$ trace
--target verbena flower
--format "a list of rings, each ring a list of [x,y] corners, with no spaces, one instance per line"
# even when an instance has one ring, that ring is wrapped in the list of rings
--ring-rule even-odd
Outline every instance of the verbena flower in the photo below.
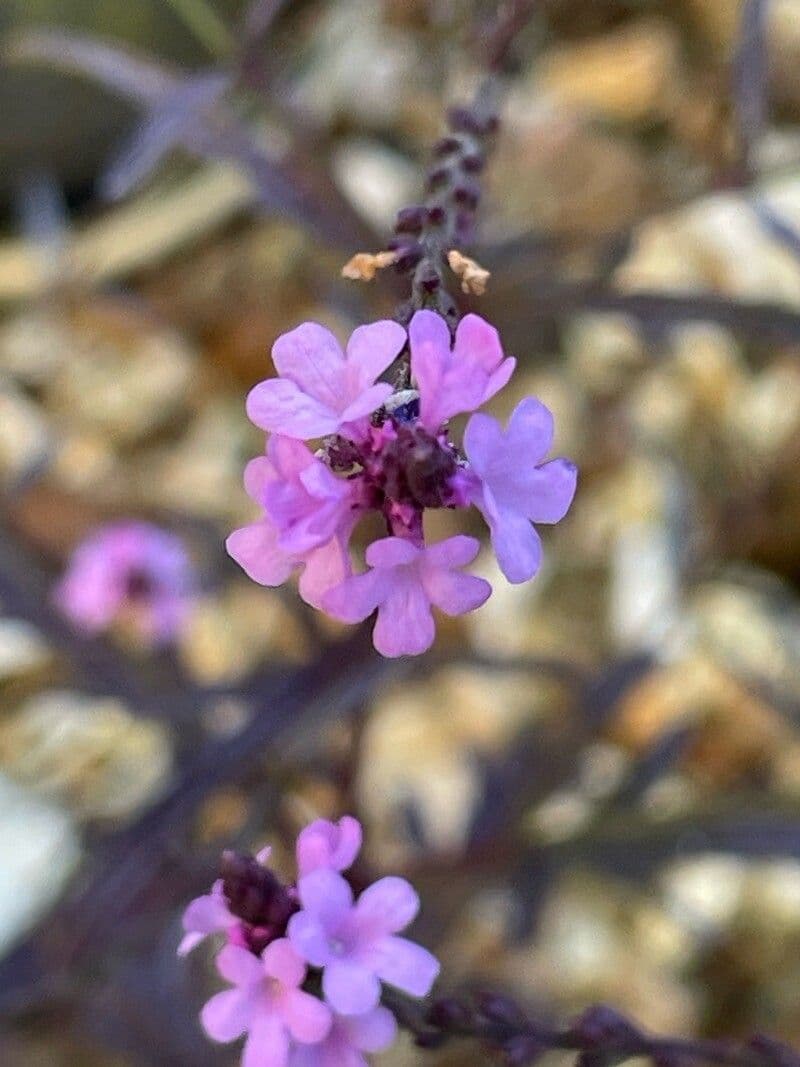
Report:
[[[299,593],[310,604],[345,622],[359,622],[378,611],[373,637],[376,649],[386,656],[418,654],[430,648],[436,634],[432,606],[454,617],[476,609],[491,595],[490,585],[460,570],[475,559],[480,545],[472,537],[456,536],[434,545],[425,544],[424,515],[428,509],[477,507],[486,519],[502,571],[513,583],[530,579],[540,566],[541,542],[531,522],[556,522],[566,513],[575,491],[576,469],[566,459],[542,462],[552,443],[552,415],[533,397],[518,406],[505,432],[488,415],[472,414],[463,449],[451,437],[449,421],[455,415],[474,412],[508,383],[516,361],[505,356],[496,329],[475,314],[463,317],[452,338],[447,323],[437,312],[422,310],[413,315],[408,332],[410,378],[398,389],[375,381],[404,349],[407,334],[397,323],[383,321],[355,330],[344,354],[330,332],[309,322],[278,339],[272,353],[280,377],[258,384],[248,398],[248,413],[257,425],[272,432],[265,456],[251,462],[245,472],[245,489],[264,511],[260,520],[229,535],[228,551],[255,581],[275,587],[300,570]],[[354,574],[349,545],[356,524],[370,511],[381,515],[388,535],[365,548],[366,572]],[[302,440],[325,437],[314,454]]]
[[[366,560],[371,569],[364,574],[350,577],[327,593],[322,600],[323,608],[333,616],[347,622],[360,622],[377,610],[378,614],[374,632],[375,648],[387,657],[422,653],[433,644],[435,629],[431,604],[450,616],[462,615],[482,605],[491,594],[491,586],[483,579],[463,573],[459,569],[475,560],[480,547],[477,539],[460,535],[427,547],[418,547],[409,540],[393,537],[374,542],[366,551]]]
[[[389,1047],[395,1039],[397,1032],[397,1023],[392,1013],[385,1007],[379,1006],[364,1014],[356,1016],[333,1015],[333,1023],[328,1035],[320,1044],[312,1046],[296,1046],[289,1058],[289,1067],[368,1067],[368,1062],[362,1053],[380,1052]]]
[[[296,848],[299,885],[285,884],[269,866],[271,851],[267,848],[254,857],[231,852],[223,853],[220,878],[209,893],[191,902],[184,915],[185,935],[177,951],[183,956],[212,933],[224,942],[217,958],[217,970],[231,987],[211,997],[200,1015],[204,1030],[216,1041],[229,1042],[246,1035],[241,1067],[366,1067],[364,1054],[385,1048],[393,1041],[397,1028],[393,1013],[379,1003],[383,981],[418,997],[428,993],[438,973],[439,964],[427,950],[397,935],[414,919],[419,907],[418,896],[406,880],[385,877],[363,891],[356,902],[343,872],[355,861],[363,838],[358,820],[346,815],[335,823],[320,818],[299,832]]]
[[[124,618],[131,623],[143,639],[156,644],[168,642],[176,636],[186,618],[195,586],[195,575],[186,548],[179,537],[149,523],[138,521],[112,523],[96,530],[74,549],[65,574],[54,590],[54,600],[59,609],[77,626],[91,634],[108,628],[116,621]]]
[[[359,436],[362,430],[353,426],[372,414],[392,392],[391,385],[375,382],[399,354],[405,342],[405,332],[397,323],[387,320],[360,327],[354,331],[344,354],[334,334],[316,323],[305,323],[279,338],[273,347],[272,354],[274,365],[280,376],[260,383],[250,392],[247,403],[248,415],[255,424],[265,430],[302,439],[309,439],[339,432]]]
[[[415,996],[424,996],[429,992],[439,972],[439,962],[423,947],[396,935],[410,924],[419,910],[419,898],[411,885],[402,878],[385,877],[366,889],[354,904],[352,889],[342,876],[331,870],[320,869],[299,880],[298,891],[302,908],[289,921],[288,936],[304,959],[323,970],[322,987],[326,1000],[341,1015],[359,1015],[373,1009],[381,998],[381,980]]]
[[[241,1067],[286,1067],[292,1041],[301,1045],[318,1043],[327,1036],[332,1024],[331,1009],[316,997],[302,990],[307,970],[305,962],[286,938],[274,941],[266,947],[260,957],[234,945],[225,946],[217,958],[217,967],[221,976],[233,984],[232,988],[217,994],[208,1001],[201,1013],[202,1026],[213,1040],[226,1043],[248,1034]]]
[[[474,414],[467,425],[464,437],[464,449],[477,482],[473,500],[489,526],[493,547],[504,575],[513,583],[525,582],[539,570],[542,552],[541,541],[531,522],[556,523],[562,519],[570,507],[577,486],[577,468],[565,458],[542,462],[552,445],[554,430],[552,413],[538,400],[532,397],[524,400],[514,409],[505,432],[495,418],[482,414]]]

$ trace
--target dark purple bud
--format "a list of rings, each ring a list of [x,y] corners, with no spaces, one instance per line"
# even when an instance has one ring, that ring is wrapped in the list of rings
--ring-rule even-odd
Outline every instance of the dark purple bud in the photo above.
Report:
[[[427,180],[427,188],[430,193],[447,184],[451,176],[451,168],[444,165],[434,168],[429,172]]]
[[[472,109],[464,107],[454,107],[449,110],[447,116],[448,125],[453,131],[466,132],[478,136],[485,136],[495,133],[499,126],[499,118],[495,115],[481,116]]]
[[[479,173],[483,170],[486,161],[484,155],[479,152],[472,152],[463,156],[461,160],[461,167],[466,173],[475,174]]]
[[[428,207],[428,221],[431,226],[439,226],[444,224],[447,218],[447,210],[442,204],[436,204]]]
[[[414,205],[398,211],[395,227],[396,234],[407,233],[416,234],[420,233],[427,220],[427,210],[425,206],[421,205]]]
[[[478,203],[480,198],[480,189],[475,185],[471,183],[462,183],[454,188],[452,196],[455,202],[464,207],[474,210]]]
[[[408,243],[396,250],[397,257],[394,264],[395,271],[399,273],[406,273],[416,267],[423,257],[425,253],[423,246],[417,242]]]
[[[452,135],[441,137],[434,145],[433,148],[433,155],[440,158],[458,151],[462,148],[462,141],[459,137]]]
[[[480,1013],[489,1021],[516,1028],[524,1027],[527,1022],[525,1014],[516,1002],[508,996],[492,992],[483,992],[477,994],[475,998]]]
[[[297,906],[290,891],[280,882],[272,871],[264,867],[252,856],[229,850],[223,853],[221,863],[221,875],[223,883],[223,892],[232,914],[249,924],[274,929],[284,928]]]
[[[615,1048],[626,1048],[639,1043],[641,1039],[637,1030],[627,1018],[612,1008],[603,1004],[590,1007],[582,1014],[572,1028],[572,1034],[579,1043],[599,1050],[609,1045]]]
[[[434,1001],[427,1014],[427,1020],[431,1025],[448,1032],[458,1032],[469,1026],[472,1016],[469,1006],[453,997],[441,997]]]
[[[441,277],[434,265],[428,262],[422,264],[417,275],[417,281],[423,290],[427,293],[434,293],[441,287]]]
[[[539,1059],[546,1050],[537,1039],[530,1035],[524,1034],[518,1034],[505,1042],[502,1049],[505,1060],[511,1067],[528,1067]]]

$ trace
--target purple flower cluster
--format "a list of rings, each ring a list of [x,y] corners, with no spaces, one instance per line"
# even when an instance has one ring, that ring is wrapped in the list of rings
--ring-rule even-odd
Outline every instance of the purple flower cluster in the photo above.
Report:
[[[444,318],[425,309],[413,316],[408,331],[394,321],[381,321],[355,329],[344,353],[329,330],[309,322],[278,338],[272,353],[279,376],[260,383],[249,394],[247,408],[250,419],[269,434],[265,456],[252,460],[245,472],[246,491],[264,511],[260,520],[229,535],[227,549],[253,580],[268,586],[279,586],[298,569],[300,594],[308,603],[347,623],[360,622],[377,610],[374,644],[386,656],[423,653],[436,636],[431,607],[455,617],[478,608],[491,594],[490,584],[463,571],[478,555],[479,541],[460,535],[427,545],[422,520],[426,509],[476,506],[486,521],[501,569],[510,582],[525,582],[538,571],[542,544],[532,523],[556,523],[567,513],[576,489],[577,469],[564,458],[544,462],[553,440],[553,416],[541,402],[531,397],[518,404],[506,429],[487,414],[471,414],[460,449],[447,432],[451,417],[476,411],[509,382],[516,360],[504,356],[497,330],[474,313],[462,318],[453,339]],[[366,572],[354,574],[348,545],[357,522],[371,510],[383,516],[389,535],[371,543],[365,552]],[[411,387],[395,389],[379,379],[409,345]],[[314,452],[303,442],[321,439],[321,446]]]
[[[176,636],[187,616],[195,586],[195,574],[185,546],[180,538],[152,524],[140,521],[123,521],[98,528],[76,547],[65,574],[54,590],[54,601],[61,612],[75,625],[88,633],[102,632],[123,616],[131,622],[143,640],[153,644],[164,644]]]
[[[380,1003],[382,982],[418,997],[428,994],[439,972],[439,963],[426,949],[398,935],[415,919],[420,902],[411,884],[398,877],[384,877],[365,889],[357,898],[342,873],[352,865],[361,847],[362,832],[359,821],[346,815],[336,824],[320,819],[302,830],[296,844],[297,885],[284,885],[268,866],[270,848],[252,857],[227,852],[223,857],[221,877],[208,894],[192,901],[183,917],[185,934],[178,951],[184,956],[210,934],[224,934],[225,943],[216,959],[217,969],[231,987],[211,998],[202,1010],[201,1021],[211,1039],[227,1043],[246,1035],[242,1067],[366,1067],[365,1053],[382,1050],[392,1043],[398,1026],[392,1013]]]

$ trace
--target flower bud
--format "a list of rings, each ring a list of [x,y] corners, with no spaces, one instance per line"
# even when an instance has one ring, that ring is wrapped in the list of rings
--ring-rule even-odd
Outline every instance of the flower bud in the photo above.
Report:
[[[223,884],[223,893],[228,903],[231,913],[250,925],[274,928],[283,928],[297,907],[287,889],[282,885],[273,872],[258,862],[254,857],[229,850],[223,853],[221,864],[221,873]]]

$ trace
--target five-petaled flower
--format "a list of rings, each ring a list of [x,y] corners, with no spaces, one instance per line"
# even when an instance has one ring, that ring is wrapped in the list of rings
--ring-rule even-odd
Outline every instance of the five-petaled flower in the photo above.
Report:
[[[491,593],[490,585],[460,570],[474,561],[480,545],[470,537],[454,536],[434,545],[425,543],[424,515],[428,509],[476,507],[485,518],[502,571],[511,582],[528,581],[540,567],[542,544],[532,523],[555,523],[565,516],[576,490],[576,468],[566,459],[543,461],[553,442],[553,417],[540,401],[530,397],[517,406],[505,432],[492,417],[475,412],[509,383],[516,361],[505,356],[496,329],[474,313],[463,317],[452,338],[447,322],[434,311],[420,310],[412,317],[407,333],[396,323],[384,321],[355,329],[344,354],[328,329],[309,322],[278,339],[272,353],[280,377],[257,384],[248,397],[248,414],[257,425],[271,432],[266,455],[249,463],[244,476],[247,492],[262,509],[261,518],[229,536],[228,551],[254,580],[270,587],[281,584],[300,569],[299,593],[310,604],[345,622],[360,622],[377,610],[374,644],[384,656],[416,655],[430,648],[436,634],[432,607],[455,617],[478,608]],[[354,573],[349,544],[357,524],[369,511],[380,513],[389,535],[365,547],[366,572]],[[404,350],[408,340],[409,356],[398,390],[377,379]],[[458,414],[470,414],[462,449],[452,440],[449,420]],[[314,454],[302,441],[323,438]]]

